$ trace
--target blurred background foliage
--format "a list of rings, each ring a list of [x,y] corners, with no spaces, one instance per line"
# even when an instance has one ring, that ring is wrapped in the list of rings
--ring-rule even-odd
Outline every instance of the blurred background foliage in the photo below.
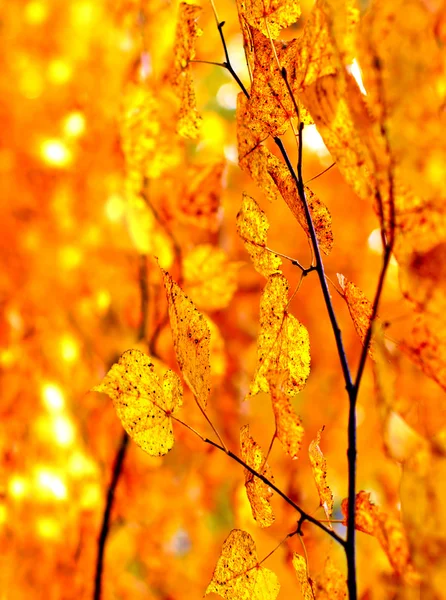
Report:
[[[1,18],[0,139],[0,250],[3,267],[0,274],[1,464],[0,494],[1,598],[92,598],[98,538],[109,480],[123,431],[108,396],[90,392],[121,353],[131,347],[154,351],[171,369],[176,367],[160,276],[152,255],[178,279],[182,262],[200,243],[219,247],[234,264],[236,287],[219,302],[206,304],[214,339],[211,360],[213,383],[209,414],[232,448],[238,448],[239,428],[249,421],[252,433],[266,451],[275,429],[271,408],[265,394],[244,401],[255,366],[260,293],[265,282],[253,269],[234,223],[244,190],[257,199],[270,219],[269,246],[308,265],[312,258],[306,238],[283,203],[271,203],[238,166],[235,121],[237,87],[225,70],[209,64],[191,64],[202,127],[198,140],[188,141],[176,135],[178,101],[169,85],[176,25],[177,3],[163,0],[66,0],[19,0],[3,4]],[[252,533],[262,558],[295,526],[296,516],[278,497],[273,499],[277,520],[267,531],[256,528],[245,496],[242,469],[180,427],[175,427],[176,447],[164,458],[151,458],[130,442],[117,492],[105,557],[103,595],[104,599],[194,599],[202,597],[225,537],[234,526]],[[386,512],[404,515],[414,528],[413,547],[424,530],[422,553],[433,547],[431,531],[423,522],[426,514],[437,511],[444,481],[444,392],[398,351],[398,341],[411,312],[399,289],[398,264],[392,260],[380,313],[388,328],[389,378],[396,378],[398,405],[383,416],[383,404],[377,404],[372,369],[367,366],[358,407],[359,483]],[[340,518],[340,503],[347,493],[346,428],[348,405],[333,337],[316,277],[308,276],[293,299],[290,309],[309,330],[312,362],[309,382],[293,403],[305,426],[304,449],[298,461],[290,461],[275,443],[270,459],[277,483],[307,511],[323,519],[305,448],[324,424],[323,448],[335,501],[335,517]],[[324,264],[332,282],[340,271],[372,298],[381,262],[379,224],[371,206],[356,198],[335,167],[311,183],[313,190],[329,208],[333,217],[334,249]],[[417,592],[396,576],[374,538],[358,534],[359,586],[363,599],[415,598]],[[244,81],[248,78],[235,5],[223,0],[218,4],[233,65]],[[333,163],[314,124],[304,129],[304,175],[309,180]],[[196,58],[220,62],[224,56],[211,8],[204,2]],[[283,585],[280,598],[301,597],[290,563],[292,550],[302,550],[295,538],[268,559]],[[319,572],[328,553],[344,569],[340,549],[309,525],[304,536],[312,572]],[[356,366],[361,347],[344,301],[331,287],[349,358]],[[182,416],[189,424],[210,435],[188,391]],[[421,482],[434,490],[421,517],[412,492]],[[209,226],[196,207],[211,200],[217,205]],[[283,268],[293,290],[301,273],[288,263]],[[289,132],[284,139],[295,162],[295,142]],[[189,293],[194,299],[194,261],[192,257]],[[298,24],[285,32],[285,37],[296,37],[302,27]],[[436,438],[437,453],[426,450],[426,441]],[[312,3],[302,2],[303,22]],[[209,297],[218,299],[225,291],[217,288]],[[137,167],[141,159],[147,167],[142,176]],[[446,543],[439,533],[436,545]]]

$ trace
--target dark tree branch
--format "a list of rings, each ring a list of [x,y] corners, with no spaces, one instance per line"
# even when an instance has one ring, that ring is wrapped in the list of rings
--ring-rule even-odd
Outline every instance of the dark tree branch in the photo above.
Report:
[[[114,503],[115,493],[122,471],[122,469],[128,446],[129,438],[128,434],[124,432],[121,439],[115,459],[110,482],[107,493],[106,501],[98,543],[98,547],[96,564],[94,590],[94,600],[100,600],[102,592],[102,582],[105,548],[110,526],[111,514]]]

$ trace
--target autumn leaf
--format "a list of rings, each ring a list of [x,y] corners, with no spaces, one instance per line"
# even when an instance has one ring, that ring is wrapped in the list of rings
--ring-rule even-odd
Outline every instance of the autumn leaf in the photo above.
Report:
[[[183,266],[184,288],[199,308],[210,311],[223,309],[228,306],[237,288],[237,277],[241,263],[229,261],[228,256],[225,251],[210,244],[203,244],[197,246],[183,256]]]
[[[281,258],[267,249],[267,234],[269,227],[269,223],[265,214],[254,199],[244,193],[243,198],[242,205],[237,216],[237,230],[244,243],[247,250],[250,255],[256,270],[266,277],[276,272],[281,273],[280,268],[282,264]]]
[[[290,210],[309,238],[310,234],[303,203],[299,195],[296,183],[293,178],[286,165],[279,161],[276,157],[271,154],[268,158],[267,168],[268,172],[275,183]],[[330,252],[333,244],[333,237],[331,225],[331,216],[327,208],[306,185],[305,187],[305,194],[316,234],[321,249],[327,256]]]
[[[347,304],[355,329],[363,344],[368,330],[370,326],[370,322],[372,314],[372,305],[361,290],[353,283],[349,281],[342,275],[338,273],[337,276],[343,295],[343,297]],[[374,360],[374,352],[373,345],[370,343],[368,350],[370,357]]]
[[[273,201],[280,197],[277,187],[268,171],[268,158],[272,155],[266,147],[262,145],[266,137],[253,130],[253,121],[250,115],[248,101],[244,94],[240,93],[237,98],[237,108],[236,112],[237,130],[238,159],[240,168],[245,171],[248,172],[260,190],[267,196],[270,201]]]
[[[161,269],[163,274],[165,288],[168,301],[169,313],[173,339],[177,360],[183,375],[201,407],[205,409],[210,392],[210,332],[205,318],[197,309],[193,303],[166,271]]]
[[[323,571],[317,578],[313,585],[317,600],[344,600],[348,598],[348,592],[345,577],[335,565],[330,555],[326,559]]]
[[[324,428],[323,426],[317,433],[316,439],[311,442],[309,448],[309,456],[314,478],[320,499],[320,504],[323,508],[328,520],[331,519],[334,504],[333,495],[327,481],[327,463],[320,447],[321,435]]]
[[[257,346],[257,353],[258,359],[256,372],[250,387],[250,394],[254,395],[262,391],[268,392],[270,388],[270,382],[278,376],[283,378],[282,389],[286,394],[295,395],[303,389],[310,372],[310,349],[308,332],[304,326],[292,315],[287,312],[288,300],[288,282],[282,274],[274,274],[269,277],[262,296],[260,307],[260,329]]]
[[[304,434],[304,429],[302,425],[300,417],[296,414],[290,400],[287,396],[280,388],[280,386],[275,384],[270,384],[272,405],[275,419],[276,429],[276,435],[282,446],[284,451],[293,459],[297,459],[300,451]]]
[[[446,330],[445,332],[444,318],[437,318],[427,315],[418,315],[413,324],[409,333],[402,341],[400,345],[401,350],[430,377],[436,381],[443,389],[446,389],[446,348],[444,342]]]
[[[197,112],[195,94],[192,79],[189,70],[189,63],[195,56],[195,39],[202,34],[202,30],[198,27],[196,22],[202,10],[200,6],[184,3],[180,3],[178,21],[174,49],[174,67],[171,74],[171,79],[180,99],[180,109],[177,130],[180,135],[195,140],[198,136],[201,119]]]
[[[277,38],[281,30],[296,22],[300,15],[300,6],[299,2],[292,0],[241,0],[238,4],[238,8],[242,16],[250,26],[260,30],[265,36],[269,36],[273,39]]]
[[[175,414],[182,405],[182,390],[181,383],[177,375],[170,370],[166,371],[161,382],[150,357],[138,350],[133,349],[125,352],[109,371],[100,385],[94,387],[93,391],[103,392],[110,396],[124,428],[137,445],[152,456],[158,456],[166,454],[173,446],[174,440],[171,415]]]
[[[355,503],[355,528],[367,534],[375,536],[386,554],[391,565],[398,574],[408,579],[413,581],[417,578],[415,570],[411,562],[410,552],[406,535],[403,525],[399,519],[384,512],[370,500],[370,494],[364,491],[357,492]],[[341,507],[344,518],[344,524],[347,524],[348,506],[348,499],[343,499]]]
[[[273,495],[272,490],[261,480],[250,472],[249,470],[245,469],[245,485],[247,494],[251,507],[253,516],[257,523],[262,527],[267,527],[271,525],[275,519],[272,508],[270,504],[270,500]],[[272,472],[266,461],[260,446],[251,436],[249,430],[249,425],[245,425],[240,431],[241,457],[244,462],[253,469],[273,482]]]
[[[275,573],[259,564],[254,540],[249,533],[238,529],[233,529],[225,541],[211,581],[206,590],[206,595],[212,592],[216,593],[227,600],[276,600],[281,586]]]
[[[225,163],[221,161],[213,162],[192,165],[187,169],[186,182],[182,191],[179,197],[175,198],[175,215],[179,220],[187,225],[191,225],[205,231],[215,232],[220,225],[222,216],[222,210],[220,202],[220,198],[223,188],[223,177],[225,169]]]
[[[298,579],[300,584],[302,596],[304,600],[315,600],[315,595],[313,590],[313,586],[312,582],[309,578],[307,570],[307,564],[304,557],[296,553],[293,554],[292,563],[294,568]]]

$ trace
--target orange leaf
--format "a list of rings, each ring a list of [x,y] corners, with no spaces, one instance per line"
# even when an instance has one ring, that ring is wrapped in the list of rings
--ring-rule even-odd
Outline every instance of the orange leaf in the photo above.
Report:
[[[167,272],[162,269],[168,302],[170,322],[175,350],[178,363],[185,379],[200,405],[205,409],[210,392],[210,332],[205,318],[197,309],[193,303],[184,293]]]
[[[316,439],[311,442],[309,448],[309,455],[313,473],[321,504],[328,519],[330,519],[333,511],[333,495],[327,482],[327,465],[326,460],[320,448],[321,435],[324,428],[323,427],[318,431]]]
[[[251,26],[259,30],[265,35],[274,39],[277,38],[281,30],[296,22],[299,17],[301,12],[299,2],[294,0],[242,0],[238,3],[238,7],[242,15]]]
[[[165,455],[173,446],[174,441],[171,415],[178,411],[182,404],[182,387],[178,376],[170,370],[166,371],[161,382],[150,357],[138,350],[134,349],[125,352],[109,371],[100,385],[94,387],[93,391],[103,392],[110,396],[124,428],[130,436],[144,451],[153,456]]]
[[[266,484],[245,468],[245,485],[247,494],[251,507],[253,516],[257,523],[262,527],[267,527],[271,525],[275,519],[270,502],[273,492]],[[273,479],[271,470],[265,459],[261,448],[249,433],[249,425],[244,425],[240,431],[241,457],[246,464],[273,482]]]
[[[343,600],[347,599],[348,590],[345,578],[333,562],[332,558],[328,556],[325,562],[324,570],[313,585],[316,593],[317,600]]]
[[[225,541],[211,581],[206,590],[206,595],[212,592],[216,593],[227,600],[275,600],[281,587],[275,573],[259,564],[255,543],[250,534],[241,530],[233,529]]]
[[[282,264],[281,258],[266,249],[267,243],[267,234],[269,227],[269,223],[265,214],[261,209],[255,200],[246,194],[243,194],[243,200],[241,208],[237,216],[237,229],[254,264],[255,269],[264,276],[267,277],[273,273],[280,272],[280,268]]]
[[[293,459],[297,459],[301,448],[304,431],[300,417],[296,414],[289,398],[281,391],[277,385],[271,385],[271,393],[272,405],[275,418],[276,428],[276,435],[286,453]]]
[[[355,329],[363,344],[369,327],[372,313],[372,305],[361,290],[356,285],[349,281],[342,274],[337,274],[338,280],[342,290],[344,298],[347,304]],[[370,343],[368,351],[371,358],[374,358],[373,348]]]
[[[411,561],[408,543],[404,528],[400,520],[383,512],[380,508],[370,501],[370,494],[364,491],[357,492],[355,503],[355,528],[365,533],[375,536],[386,554],[391,565],[398,574],[406,577],[412,579],[416,577],[415,571]],[[344,526],[347,522],[348,508],[348,499],[343,499],[341,507],[344,518]]]
[[[257,347],[258,362],[256,373],[250,387],[250,394],[254,395],[262,391],[268,392],[270,388],[270,382],[278,376],[283,379],[282,388],[286,394],[295,395],[304,388],[310,372],[310,348],[308,332],[304,326],[292,315],[287,312],[288,300],[288,282],[283,275],[276,273],[269,277],[261,299],[260,312],[260,329]]]
[[[199,127],[201,119],[197,113],[195,96],[192,79],[189,70],[189,61],[195,57],[195,39],[203,33],[196,22],[202,10],[201,7],[191,4],[181,3],[179,7],[179,13],[174,50],[174,65],[171,75],[172,82],[177,91],[180,101],[180,109],[177,129],[179,134],[184,137],[195,139],[198,137]]]
[[[276,184],[283,198],[296,219],[304,230],[308,237],[310,236],[307,221],[305,214],[304,206],[299,196],[296,184],[291,174],[285,164],[281,163],[275,156],[271,155],[268,160],[268,172],[273,180]],[[316,234],[321,249],[327,256],[330,252],[333,244],[333,237],[331,225],[331,216],[327,208],[306,185],[305,187],[305,194],[312,218]]]

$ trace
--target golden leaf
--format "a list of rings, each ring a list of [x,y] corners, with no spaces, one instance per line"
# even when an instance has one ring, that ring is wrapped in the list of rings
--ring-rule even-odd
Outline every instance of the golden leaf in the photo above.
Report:
[[[296,553],[293,554],[292,563],[294,568],[296,572],[297,577],[300,583],[302,596],[304,600],[315,600],[312,582],[309,578],[307,570],[307,564],[304,557]]]
[[[330,519],[333,511],[333,503],[334,505],[333,495],[327,482],[327,463],[320,447],[321,436],[324,426],[318,431],[316,439],[311,442],[309,448],[309,456],[313,473],[321,504],[328,519]]]
[[[294,0],[241,0],[238,4],[238,9],[249,25],[261,31],[265,36],[269,36],[273,39],[277,38],[281,30],[296,22],[301,14],[299,2]]]
[[[230,302],[237,288],[237,276],[241,263],[231,262],[224,250],[208,244],[203,244],[196,247],[186,254],[183,259],[184,288],[198,307],[210,311],[226,308]]]
[[[302,425],[300,417],[296,414],[289,398],[280,390],[278,385],[270,384],[272,405],[276,424],[276,435],[286,453],[293,459],[297,459],[300,451],[304,434],[304,429]]]
[[[170,370],[166,371],[161,382],[150,357],[138,350],[134,349],[125,352],[111,368],[100,385],[94,387],[93,391],[103,392],[110,396],[124,428],[137,445],[152,456],[160,456],[165,454],[173,447],[174,441],[171,415],[177,412],[182,404],[182,389],[179,377]]]
[[[317,579],[314,585],[317,600],[343,600],[347,599],[348,590],[345,578],[338,568],[335,565],[331,557],[329,555],[325,562],[324,569],[321,575]]]
[[[266,249],[267,243],[267,234],[269,227],[269,223],[265,214],[254,199],[244,193],[241,209],[237,215],[237,230],[244,243],[247,250],[250,255],[256,270],[266,277],[276,272],[281,273],[280,269],[282,262],[278,256]]]
[[[361,290],[356,285],[349,281],[342,274],[337,274],[338,280],[343,293],[343,296],[347,304],[355,329],[363,344],[369,327],[372,314],[372,305]],[[370,357],[374,359],[373,347],[370,343],[368,350]]]
[[[261,391],[269,392],[270,388],[270,382],[278,376],[282,378],[282,390],[289,395],[295,395],[303,389],[310,372],[310,348],[308,332],[304,326],[292,315],[287,312],[288,298],[288,282],[283,275],[276,273],[269,277],[261,298],[260,313],[260,329],[257,346],[258,363],[256,373],[250,387],[250,394],[254,395]]]
[[[272,490],[262,481],[245,468],[245,485],[247,494],[251,507],[253,516],[260,527],[267,527],[271,525],[275,519],[272,508],[270,504],[270,499],[273,495]],[[249,432],[249,425],[244,425],[240,431],[241,457],[246,464],[273,482],[272,472],[264,457],[262,450],[258,443],[253,439]]]
[[[210,392],[210,332],[205,318],[197,309],[194,304],[174,281],[167,272],[162,269],[164,284],[168,301],[169,313],[173,339],[177,360],[184,378],[201,406],[205,409]]]
[[[271,177],[276,184],[282,196],[290,210],[309,238],[310,236],[304,206],[300,198],[296,184],[291,174],[285,164],[278,160],[272,153],[268,158],[267,169]],[[306,185],[305,187],[305,195],[313,222],[315,231],[321,249],[327,256],[330,252],[333,244],[333,237],[331,225],[331,216],[327,208]]]
[[[170,77],[174,87],[177,91],[180,101],[180,109],[177,127],[177,131],[181,136],[193,139],[198,137],[200,123],[201,119],[197,113],[195,96],[192,79],[189,70],[189,61],[195,58],[195,38],[201,35],[202,31],[198,26],[196,22],[202,10],[201,7],[183,2],[179,7],[179,13],[174,50],[174,66]]]
[[[259,564],[255,543],[250,534],[241,530],[233,529],[225,541],[211,581],[206,590],[205,595],[213,592],[228,600],[276,600],[280,589],[280,584],[275,573]]]
[[[200,128],[202,119],[197,110],[195,93],[192,79],[188,71],[181,73],[177,82],[180,89],[180,108],[177,126],[177,131],[180,136],[194,140],[198,138]]]
[[[186,223],[204,230],[215,232],[220,225],[222,213],[220,202],[220,197],[222,192],[225,163],[220,161],[207,164],[201,164],[193,165],[188,168],[186,177],[187,183],[176,201],[177,202],[178,218]]]
[[[411,562],[409,547],[406,534],[403,525],[400,520],[393,516],[386,514],[370,500],[370,494],[364,491],[357,492],[355,503],[355,528],[365,533],[375,536],[386,554],[391,565],[398,574],[408,578],[410,580],[416,578],[415,570]],[[341,507],[344,518],[344,524],[347,524],[348,506],[348,499],[343,499]]]

